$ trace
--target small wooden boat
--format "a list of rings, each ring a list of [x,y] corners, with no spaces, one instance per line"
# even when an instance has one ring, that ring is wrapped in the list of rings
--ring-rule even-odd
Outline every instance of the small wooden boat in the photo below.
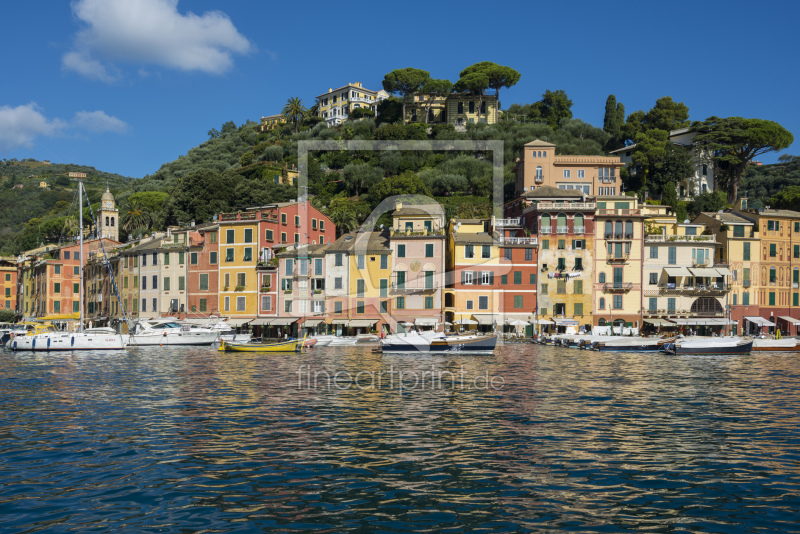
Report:
[[[318,343],[317,339],[313,338],[307,340],[303,343],[303,347],[305,348],[309,348],[314,347]]]
[[[782,339],[755,339],[753,343],[752,352],[800,352],[800,344],[796,338],[784,338]]]
[[[301,348],[305,342],[305,338],[302,340],[293,339],[282,342],[261,344],[262,343],[239,343],[222,341],[218,350],[221,351],[248,352],[301,352]]]

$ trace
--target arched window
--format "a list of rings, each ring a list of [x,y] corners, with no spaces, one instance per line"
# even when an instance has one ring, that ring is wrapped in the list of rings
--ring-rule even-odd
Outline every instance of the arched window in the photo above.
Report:
[[[574,228],[583,228],[584,226],[584,218],[582,214],[576,214],[574,217]]]
[[[605,283],[606,281],[606,276],[604,272],[600,272],[602,273],[599,273],[599,283]]]
[[[566,214],[560,213],[557,217],[557,224],[558,230],[556,231],[566,231],[561,229],[566,229],[567,225],[567,219]]]
[[[537,152],[537,157],[542,157],[542,152],[540,151]]]
[[[701,297],[694,301],[691,307],[691,313],[722,313],[723,310],[721,305],[717,299],[712,297]]]
[[[613,237],[613,223],[610,221],[606,221],[605,224],[605,236],[608,237]]]
[[[548,228],[548,230],[544,230],[542,231],[549,232],[550,232],[549,228],[551,227],[551,218],[549,214],[543,214],[541,217],[541,223],[540,228]]]
[[[543,170],[541,166],[538,166],[537,165],[535,178],[538,180],[544,179],[543,178]]]
[[[623,225],[622,221],[616,221],[615,224],[615,229],[616,237],[622,237],[623,231]]]
[[[617,327],[624,327],[626,322],[624,319],[615,319],[614,322],[614,326]]]
[[[606,319],[602,318],[601,317],[598,321],[598,326],[606,326],[607,324],[607,323]],[[602,298],[600,299],[601,303],[605,300]],[[604,306],[601,304],[600,308],[602,309]]]
[[[632,237],[633,235],[633,225],[632,221],[628,220],[629,221],[625,221],[625,232],[626,236]]]
[[[546,159],[546,151],[542,152],[542,157],[545,157]]]
[[[114,227],[115,225],[115,218],[113,217],[111,217],[111,226]]]

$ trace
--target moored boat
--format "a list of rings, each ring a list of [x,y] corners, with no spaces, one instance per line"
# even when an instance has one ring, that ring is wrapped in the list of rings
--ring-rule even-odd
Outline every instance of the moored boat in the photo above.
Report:
[[[752,352],[800,352],[800,340],[793,338],[785,338],[781,339],[755,339],[753,343]]]
[[[122,335],[118,334],[111,328],[98,328],[88,329],[83,332],[74,332],[58,331],[52,325],[37,325],[25,335],[16,335],[8,341],[7,346],[14,351],[28,351],[41,352],[87,350],[124,350],[125,342]]]
[[[615,352],[661,352],[665,344],[674,343],[675,338],[659,338],[621,337],[614,340],[600,341],[593,343],[591,348],[598,351]]]
[[[668,343],[663,346],[663,352],[668,354],[685,355],[717,355],[740,354],[750,354],[753,344],[752,340],[747,341],[737,337],[724,338],[697,339],[686,341],[677,341],[673,343]]]
[[[452,352],[473,353],[493,353],[497,343],[497,334],[488,335],[470,334],[447,335],[441,332],[407,332],[407,333],[390,335],[381,340],[381,351],[387,353],[448,353]]]
[[[273,343],[239,343],[222,341],[218,350],[221,351],[246,352],[300,352],[302,346],[305,340],[291,339],[286,341]]]
[[[188,325],[182,325],[170,320],[153,319],[137,322],[132,333],[129,337],[129,344],[134,346],[191,345],[212,345],[218,338],[218,331],[209,328],[195,327]]]

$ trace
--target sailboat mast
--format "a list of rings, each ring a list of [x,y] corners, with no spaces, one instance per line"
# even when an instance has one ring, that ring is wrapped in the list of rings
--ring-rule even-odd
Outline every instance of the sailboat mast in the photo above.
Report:
[[[80,263],[79,274],[79,296],[80,302],[79,307],[80,315],[79,332],[84,332],[84,274],[83,270],[84,260],[83,233],[83,211],[82,207],[83,197],[82,191],[83,187],[82,182],[79,181],[79,192],[78,190],[79,198],[79,259]]]

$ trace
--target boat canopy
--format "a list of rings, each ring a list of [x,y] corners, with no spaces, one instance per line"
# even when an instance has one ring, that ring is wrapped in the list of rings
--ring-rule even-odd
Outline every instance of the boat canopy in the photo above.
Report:
[[[745,317],[745,320],[749,321],[760,326],[775,326],[775,323],[774,323],[763,318],[761,317],[756,316],[752,317]]]

